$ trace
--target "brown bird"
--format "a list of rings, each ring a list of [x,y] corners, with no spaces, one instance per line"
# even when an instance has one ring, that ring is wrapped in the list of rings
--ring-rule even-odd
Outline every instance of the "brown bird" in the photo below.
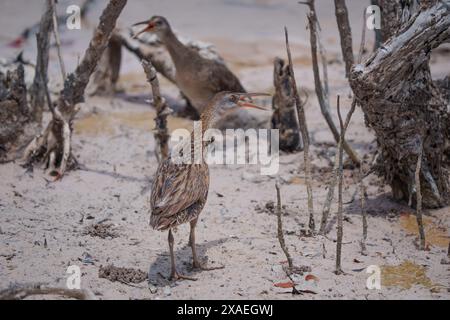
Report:
[[[194,280],[196,279],[179,274],[176,269],[174,251],[174,241],[172,229],[184,223],[190,222],[190,232],[189,243],[192,249],[193,269],[210,270],[224,267],[208,268],[202,266],[198,259],[195,244],[195,229],[199,215],[204,207],[207,199],[210,179],[208,165],[204,161],[208,142],[203,141],[203,136],[208,129],[214,128],[218,120],[225,114],[239,108],[253,108],[267,110],[251,103],[251,97],[265,95],[267,94],[257,94],[222,92],[215,96],[201,115],[202,133],[200,138],[202,149],[198,149],[199,143],[194,143],[194,132],[180,144],[189,146],[186,150],[191,150],[191,155],[182,155],[183,159],[194,160],[193,152],[201,152],[198,163],[174,160],[173,154],[178,155],[179,148],[175,147],[170,157],[159,164],[153,182],[150,203],[151,210],[150,225],[155,229],[161,231],[168,230],[168,239],[171,261],[171,271],[170,278],[175,280],[182,279]]]
[[[155,16],[148,20],[134,24],[134,26],[145,24],[147,26],[133,37],[135,38],[146,32],[155,33],[166,47],[172,59],[176,69],[175,80],[180,89],[187,97],[200,115],[204,111],[208,104],[217,93],[225,91],[234,92],[246,92],[239,80],[227,67],[224,63],[202,57],[199,52],[184,45],[176,36],[173,32],[167,20],[161,16]]]

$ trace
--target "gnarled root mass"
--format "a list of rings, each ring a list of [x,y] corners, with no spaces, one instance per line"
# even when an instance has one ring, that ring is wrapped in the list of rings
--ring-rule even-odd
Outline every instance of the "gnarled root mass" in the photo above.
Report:
[[[56,114],[42,134],[34,138],[25,150],[23,160],[25,166],[30,166],[34,163],[43,163],[46,170],[48,170],[50,175],[58,177],[57,179],[61,178],[67,168],[72,169],[76,167],[76,160],[71,151],[71,137],[72,129],[68,122],[62,117],[60,113],[54,112]]]
[[[427,207],[442,207],[450,202],[450,184],[449,180],[450,162],[444,157],[449,151],[450,134],[447,128],[450,126],[450,115],[448,111],[448,103],[437,89],[431,77],[429,63],[431,50],[450,40],[450,0],[441,1],[433,0],[418,6],[404,7],[398,2],[396,8],[402,12],[401,16],[403,20],[398,28],[386,28],[386,32],[394,31],[389,39],[364,63],[356,66],[351,72],[351,86],[361,104],[368,126],[374,129],[378,141],[380,157],[378,171],[392,187],[394,197],[415,203],[416,194],[415,173],[417,158],[420,153],[420,145],[423,140],[423,154],[420,178],[422,187],[423,205]]]
[[[23,64],[18,64],[15,69],[10,68],[6,73],[0,72],[0,163],[12,161],[20,157],[21,150],[39,130],[39,125],[34,121],[32,113],[27,103],[27,90],[24,78],[24,69]]]
[[[101,15],[99,24],[81,62],[75,71],[67,77],[64,86],[56,103],[56,107],[51,106],[49,94],[47,89],[47,100],[52,113],[52,119],[42,134],[34,139],[26,149],[24,156],[25,163],[30,165],[36,162],[44,163],[51,173],[55,174],[59,178],[63,176],[67,168],[76,162],[71,153],[71,140],[73,120],[79,109],[77,105],[84,101],[84,94],[90,78],[96,67],[103,53],[107,47],[117,19],[128,1],[126,0],[111,0]]]

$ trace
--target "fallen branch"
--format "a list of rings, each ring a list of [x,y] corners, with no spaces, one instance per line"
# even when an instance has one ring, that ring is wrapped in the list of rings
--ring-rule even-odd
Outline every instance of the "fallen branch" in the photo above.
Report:
[[[0,291],[0,300],[21,300],[27,297],[35,295],[49,295],[66,296],[64,297],[80,300],[97,300],[94,294],[90,290],[86,289],[73,289],[61,288],[49,287],[43,284],[14,284],[7,289]]]
[[[285,35],[286,47],[288,58],[289,68],[290,72],[292,89],[294,94],[295,101],[297,110],[297,116],[299,120],[299,124],[301,129],[304,146],[304,161],[305,181],[307,189],[308,198],[308,202],[309,222],[308,224],[310,233],[313,234],[315,233],[315,225],[313,203],[313,195],[311,183],[311,171],[310,158],[309,153],[310,141],[304,108],[304,105],[301,101],[299,94],[294,71],[290,47],[289,42],[288,31],[285,26]]]
[[[153,96],[153,104],[156,109],[156,119],[155,117],[156,131],[155,138],[158,142],[160,156],[157,160],[161,161],[167,158],[169,153],[168,142],[170,137],[168,133],[167,124],[167,116],[171,113],[171,109],[167,105],[166,101],[161,95],[156,69],[153,66],[149,60],[142,60],[142,65],[146,74],[148,82],[149,82],[152,88]]]

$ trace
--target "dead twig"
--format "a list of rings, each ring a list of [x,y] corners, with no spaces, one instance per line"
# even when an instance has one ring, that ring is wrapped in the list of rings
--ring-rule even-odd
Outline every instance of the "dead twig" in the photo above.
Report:
[[[164,98],[161,95],[159,83],[156,70],[153,66],[150,61],[146,59],[142,60],[142,65],[146,74],[148,82],[149,82],[152,88],[153,96],[153,104],[156,109],[156,119],[155,117],[156,130],[155,137],[158,142],[159,148],[160,156],[157,160],[161,161],[167,158],[169,153],[168,143],[169,137],[167,126],[167,116],[171,113],[171,109],[167,105]]]
[[[309,152],[310,144],[310,140],[306,120],[304,108],[304,104],[302,104],[298,91],[297,83],[296,82],[291,53],[289,42],[288,31],[285,26],[285,34],[286,48],[288,57],[289,67],[291,77],[291,81],[292,87],[294,94],[299,122],[301,129],[304,146],[304,161],[305,181],[307,189],[308,199],[309,225],[308,223],[310,233],[313,234],[315,233],[315,223],[314,218],[313,199],[313,195],[311,183],[311,168]]]
[[[288,266],[290,271],[292,271],[293,267],[293,263],[292,258],[286,246],[283,232],[282,219],[282,209],[281,200],[280,189],[278,181],[277,181],[275,185],[277,197],[277,208],[276,212],[277,216],[277,235],[281,248],[285,254],[288,262]]]

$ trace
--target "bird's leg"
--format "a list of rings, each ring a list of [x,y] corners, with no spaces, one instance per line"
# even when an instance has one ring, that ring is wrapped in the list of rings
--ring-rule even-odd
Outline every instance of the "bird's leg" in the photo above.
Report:
[[[193,258],[193,269],[198,269],[208,271],[212,270],[223,269],[224,267],[225,266],[211,267],[206,267],[202,265],[198,259],[196,250],[195,239],[195,229],[197,221],[197,219],[190,221],[190,232],[189,245],[191,246]]]
[[[179,274],[176,269],[175,261],[174,248],[174,239],[171,228],[170,230],[169,228],[168,239],[169,247],[170,251],[171,263],[171,270],[170,279],[173,280],[185,279],[186,280],[196,281],[197,279]]]

